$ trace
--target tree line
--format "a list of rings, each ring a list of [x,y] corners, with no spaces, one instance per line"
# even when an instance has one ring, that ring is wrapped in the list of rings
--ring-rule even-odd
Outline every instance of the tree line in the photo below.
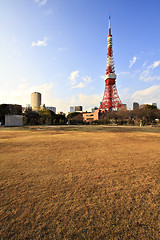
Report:
[[[156,106],[150,105],[145,105],[141,108],[136,108],[135,110],[117,111],[106,112],[102,114],[101,113],[100,119],[98,122],[98,123],[105,124],[109,124],[113,123],[119,125],[140,125],[140,122],[143,126],[146,125],[150,125],[155,123],[156,124],[160,118],[160,111]]]
[[[67,120],[65,116],[64,115],[56,114],[52,111],[48,109],[39,110],[37,111],[33,111],[27,108],[23,114],[24,115],[23,122],[24,125],[65,125],[67,122]]]
[[[105,124],[128,125],[138,125],[157,124],[158,120],[159,118],[160,120],[160,111],[156,106],[148,105],[143,106],[143,108],[138,108],[134,110],[103,112],[100,115],[98,120],[91,122],[84,122],[83,119],[83,113],[76,112],[70,113],[66,118],[64,115],[56,114],[52,111],[48,109],[39,110],[37,111],[32,111],[32,110],[28,108],[22,113],[22,105],[2,104],[0,106],[0,121],[2,125],[4,125],[5,119],[5,115],[8,114],[23,115],[23,124],[26,125],[63,125],[67,124],[71,125],[84,124]]]

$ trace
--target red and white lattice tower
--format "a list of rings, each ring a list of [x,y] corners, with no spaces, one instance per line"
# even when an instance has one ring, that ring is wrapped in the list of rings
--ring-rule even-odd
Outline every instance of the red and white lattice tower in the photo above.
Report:
[[[107,66],[105,80],[105,88],[103,98],[101,103],[99,109],[100,110],[108,111],[117,110],[123,106],[123,105],[119,97],[116,86],[116,76],[114,66],[114,62],[112,46],[112,37],[111,32],[110,17],[110,13],[109,15],[109,34],[107,38],[108,43],[107,48],[108,46],[107,61]]]

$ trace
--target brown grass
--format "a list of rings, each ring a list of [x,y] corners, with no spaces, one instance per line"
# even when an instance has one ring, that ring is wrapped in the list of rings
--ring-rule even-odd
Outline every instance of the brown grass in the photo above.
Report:
[[[112,132],[98,131],[94,132],[49,130],[41,131],[32,130],[28,131],[18,131],[13,130],[0,131],[0,163],[1,185],[1,228],[0,233],[1,239],[118,239],[159,239],[158,232],[158,222],[159,200],[158,196],[159,178],[160,142],[160,133],[126,132]]]

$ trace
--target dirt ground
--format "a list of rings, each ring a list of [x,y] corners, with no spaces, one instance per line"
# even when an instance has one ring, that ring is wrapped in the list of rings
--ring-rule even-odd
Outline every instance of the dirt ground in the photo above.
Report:
[[[78,131],[45,130],[36,128],[29,131],[21,131],[14,130],[0,131],[0,151],[1,203],[0,214],[1,222],[0,239],[111,239],[141,239],[145,240],[150,239],[159,239],[158,231],[159,229],[158,222],[159,204],[159,189],[160,137],[160,133],[144,132],[136,132]]]

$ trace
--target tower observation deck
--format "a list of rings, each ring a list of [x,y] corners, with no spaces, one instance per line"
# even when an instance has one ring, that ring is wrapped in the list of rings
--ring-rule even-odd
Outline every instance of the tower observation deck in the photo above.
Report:
[[[103,98],[101,103],[99,109],[100,110],[108,111],[117,110],[123,106],[123,105],[119,97],[116,86],[116,77],[114,65],[114,60],[113,56],[112,43],[111,26],[110,21],[110,14],[109,16],[109,33],[107,39],[108,44],[107,45],[108,49],[107,58],[107,63],[105,81],[105,88]]]

